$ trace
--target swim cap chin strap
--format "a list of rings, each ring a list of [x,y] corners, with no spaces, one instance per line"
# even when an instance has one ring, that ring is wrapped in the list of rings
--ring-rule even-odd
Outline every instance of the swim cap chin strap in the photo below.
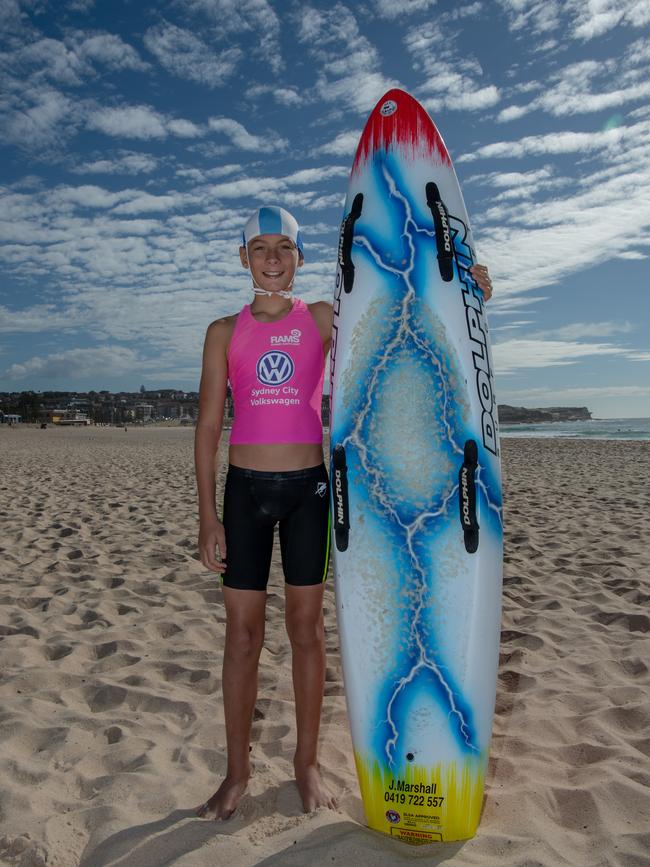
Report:
[[[292,298],[292,293],[291,288],[286,290],[270,291],[262,289],[256,285],[254,281],[253,282],[252,290],[256,295],[273,296],[278,296],[284,298]]]
[[[252,291],[257,295],[272,296],[276,295],[283,298],[288,298],[292,297],[292,288],[295,277],[295,273],[286,290],[280,290],[272,291],[263,289],[256,284],[255,280],[251,272],[252,282]]]

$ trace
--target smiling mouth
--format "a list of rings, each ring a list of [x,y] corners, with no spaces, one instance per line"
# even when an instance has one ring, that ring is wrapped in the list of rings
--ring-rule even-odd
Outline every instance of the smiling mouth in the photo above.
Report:
[[[280,277],[285,273],[282,271],[280,272],[263,272],[263,275],[268,278],[276,278]]]

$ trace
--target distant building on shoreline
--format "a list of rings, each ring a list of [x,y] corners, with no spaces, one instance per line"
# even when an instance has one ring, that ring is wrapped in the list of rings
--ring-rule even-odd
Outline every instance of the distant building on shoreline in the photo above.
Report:
[[[188,417],[194,421],[198,416],[198,393],[181,391],[174,389],[162,389],[154,391],[123,392],[113,393],[106,390],[81,393],[68,391],[22,392],[0,392],[0,423],[11,418],[13,422],[74,425],[95,424],[122,426],[126,424],[146,424],[163,421],[180,423],[181,417]]]
[[[20,423],[22,422],[22,416],[18,414],[6,413],[0,410],[0,424],[8,424],[10,425]]]

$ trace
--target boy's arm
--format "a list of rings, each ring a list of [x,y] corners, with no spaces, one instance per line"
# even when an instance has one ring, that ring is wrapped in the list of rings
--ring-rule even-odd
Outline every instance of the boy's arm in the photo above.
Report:
[[[318,301],[308,305],[313,318],[319,330],[323,345],[323,349],[325,356],[329,351],[331,343],[331,338],[333,314],[333,309],[330,303],[323,301]]]
[[[223,319],[214,322],[208,327],[204,344],[202,371],[199,394],[199,416],[195,431],[195,465],[199,507],[200,530],[199,543],[202,564],[213,571],[222,572],[226,566],[215,559],[215,544],[219,547],[221,558],[225,560],[225,535],[217,514],[215,501],[216,487],[215,479],[216,471],[215,463],[221,434],[227,389],[227,358],[226,353],[232,325]]]

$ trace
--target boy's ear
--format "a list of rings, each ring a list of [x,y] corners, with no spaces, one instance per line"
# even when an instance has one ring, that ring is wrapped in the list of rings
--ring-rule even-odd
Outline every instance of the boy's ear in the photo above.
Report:
[[[299,251],[298,266],[298,267],[302,267],[304,264],[304,257],[302,253],[302,252]]]
[[[249,264],[248,260],[246,247],[240,245],[239,251],[241,263],[243,267],[247,269],[249,268]]]

